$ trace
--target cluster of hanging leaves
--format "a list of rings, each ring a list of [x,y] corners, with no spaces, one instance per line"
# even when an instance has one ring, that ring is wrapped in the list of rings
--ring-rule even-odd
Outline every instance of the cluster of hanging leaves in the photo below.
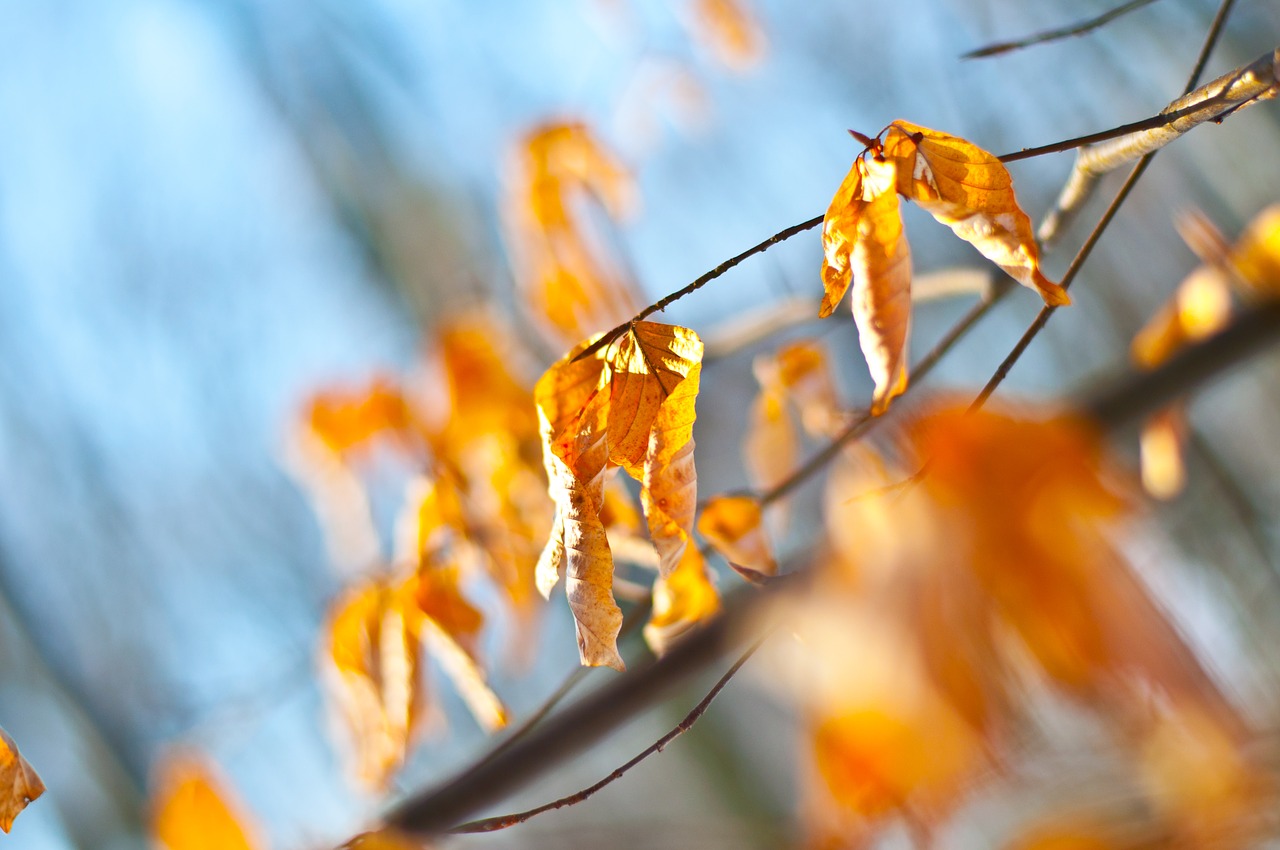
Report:
[[[936,404],[907,422],[892,460],[864,449],[850,455],[831,477],[828,496],[829,553],[796,617],[798,639],[781,661],[791,691],[801,695],[808,728],[808,818],[813,847],[863,847],[899,820],[926,837],[963,803],[994,788],[1018,784],[1018,758],[1036,757],[1023,731],[1034,721],[1037,694],[1052,694],[1105,725],[1109,743],[1132,766],[1146,843],[1133,838],[1133,807],[1124,813],[1037,823],[1010,837],[1006,847],[1244,847],[1257,838],[1275,801],[1275,780],[1257,759],[1251,732],[1120,551],[1114,538],[1134,510],[1126,478],[1105,457],[1100,433],[1080,418],[1015,410],[967,412],[964,405]]]
[[[899,197],[916,203],[1019,282],[1039,293],[1048,305],[1070,304],[1066,291],[1043,275],[1030,220],[1017,203],[1008,171],[995,156],[960,138],[902,121],[894,121],[877,139],[870,139],[835,194],[824,218],[822,279],[825,291],[819,315],[830,316],[852,284],[852,307],[862,350],[875,384],[872,412],[879,415],[907,387],[907,347],[911,314],[911,259],[899,208]]]
[[[1280,206],[1272,206],[1259,214],[1234,245],[1229,245],[1210,223],[1196,215],[1185,218],[1180,230],[1203,262],[1179,286],[1170,301],[1162,307],[1136,335],[1131,346],[1132,359],[1141,368],[1150,369],[1161,364],[1187,345],[1203,339],[1223,329],[1231,317],[1233,291],[1251,301],[1280,298]],[[1151,416],[1143,427],[1141,438],[1142,477],[1147,491],[1158,498],[1169,499],[1181,492],[1186,478],[1182,455],[1187,427],[1184,405],[1177,403]]]
[[[718,610],[718,597],[701,555],[691,543],[697,484],[692,433],[703,349],[699,336],[687,328],[637,321],[611,342],[582,357],[601,336],[586,339],[545,372],[535,388],[546,470],[557,512],[552,534],[538,564],[538,588],[547,595],[562,577],[575,623],[582,664],[624,668],[616,643],[623,617],[613,595],[613,557],[603,518],[607,477],[619,466],[641,485],[641,501],[649,533],[658,557],[658,576],[653,589],[653,610],[644,635],[655,650],[660,652],[672,639]]]
[[[566,347],[599,328],[617,325],[639,309],[622,268],[610,256],[593,213],[603,211],[609,219],[619,220],[630,215],[637,203],[633,179],[612,154],[603,147],[584,122],[551,122],[535,127],[518,141],[508,172],[504,216],[507,239],[525,303],[551,341]]]
[[[39,797],[44,792],[45,787],[36,772],[20,753],[15,742],[4,730],[0,728],[0,830],[6,833],[10,831],[16,817],[28,804]]]
[[[372,542],[352,569],[356,578],[330,609],[324,640],[323,671],[356,777],[366,786],[382,789],[405,759],[432,713],[424,682],[428,657],[437,662],[484,730],[493,730],[506,723],[506,711],[487,684],[480,648],[487,623],[484,613],[467,598],[467,583],[486,582],[502,592],[519,638],[512,643],[527,649],[538,604],[533,575],[552,514],[539,459],[537,422],[531,395],[509,368],[510,356],[498,347],[502,324],[489,314],[476,313],[447,320],[436,332],[437,345],[418,376],[400,383],[378,377],[362,389],[321,392],[308,405],[295,447],[295,465],[313,495],[326,531],[363,529],[358,536]],[[364,480],[376,470],[379,451],[409,477],[397,541],[387,546],[375,532]]]

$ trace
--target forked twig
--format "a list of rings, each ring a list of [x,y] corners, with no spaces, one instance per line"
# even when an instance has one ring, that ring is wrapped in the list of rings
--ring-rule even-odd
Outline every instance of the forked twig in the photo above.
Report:
[[[1069,288],[1075,276],[1158,150],[1150,150],[1141,156],[1108,208],[1076,255],[1061,282],[1064,289]],[[1048,305],[1042,309],[1015,346],[1002,362],[974,402],[970,409],[980,408],[1003,381],[1034,339],[1044,328],[1057,308]],[[1183,90],[1190,93],[1195,89],[1234,4],[1235,0],[1222,0],[1203,42],[1195,64]],[[1221,82],[1225,78],[1219,78],[1205,88]],[[1280,47],[1274,54],[1280,59]]]
[[[1274,97],[1280,89],[1280,47],[1253,61],[1185,94],[1170,104],[1160,115],[1169,119],[1163,125],[1141,130],[1104,142],[1081,148],[1071,173],[1054,206],[1041,225],[1037,235],[1043,244],[1048,245],[1057,239],[1090,196],[1099,177],[1137,158],[1154,152],[1205,121],[1219,122],[1232,113],[1260,101]]]
[[[960,58],[964,59],[983,58],[1003,54],[1042,43],[1083,35],[1101,27],[1113,20],[1156,1],[1154,0],[1131,0],[1094,17],[1071,25],[1044,31],[1012,41],[994,43],[962,54]]]
[[[668,744],[691,728],[699,720],[722,690],[759,648],[763,642],[764,636],[750,646],[721,677],[698,704],[673,728],[660,738],[596,783],[575,793],[522,812],[471,821],[451,828],[448,833],[460,834],[497,831],[522,823],[540,814],[582,802],[622,777],[633,768],[652,755],[662,751]]]

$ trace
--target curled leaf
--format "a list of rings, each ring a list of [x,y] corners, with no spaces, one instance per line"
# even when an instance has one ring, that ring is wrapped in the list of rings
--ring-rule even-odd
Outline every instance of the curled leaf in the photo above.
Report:
[[[605,506],[605,480],[612,464],[620,465],[642,484],[641,498],[651,539],[659,554],[660,584],[665,580],[666,610],[673,628],[687,626],[686,613],[705,611],[707,596],[715,598],[704,569],[689,567],[685,554],[691,532],[696,489],[692,434],[703,344],[694,332],[685,328],[637,321],[614,341],[577,360],[599,337],[585,341],[545,372],[535,389],[544,443],[544,456],[558,518],[539,564],[538,583],[545,595],[564,574],[583,664],[605,664],[622,669],[615,642],[622,618],[612,593],[613,559],[602,516]],[[694,590],[700,594],[695,605],[672,595]],[[679,583],[673,580],[678,565],[683,565]]]
[[[999,159],[964,139],[903,121],[896,121],[888,128],[883,145],[884,156],[898,163],[898,191],[946,225],[1020,283],[1039,292],[1047,305],[1064,306],[1071,300],[1062,287],[1046,278],[1039,268],[1039,253],[1029,218],[1018,205],[1009,172]]]
[[[829,207],[823,229],[824,259],[822,273],[826,294],[820,309],[820,317],[830,315],[852,281],[852,308],[861,347],[875,384],[872,413],[882,413],[893,398],[903,392],[907,384],[906,351],[911,312],[910,297],[911,262],[908,244],[904,234],[897,198],[897,165],[893,160],[860,156]]]

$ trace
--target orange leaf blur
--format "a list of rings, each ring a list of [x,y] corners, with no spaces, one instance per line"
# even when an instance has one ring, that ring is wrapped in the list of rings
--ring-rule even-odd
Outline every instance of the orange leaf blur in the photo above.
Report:
[[[411,594],[413,587],[384,582],[371,582],[348,591],[332,606],[328,624],[327,669],[331,672],[329,693],[348,738],[353,774],[363,784],[374,789],[385,788],[394,772],[401,766],[420,730],[425,702],[421,674],[421,634],[423,618]]]
[[[257,831],[247,821],[212,768],[202,760],[192,755],[179,753],[165,757],[155,771],[151,803],[151,833],[154,839],[167,850],[252,850],[266,846],[256,836]]]
[[[716,496],[709,500],[698,518],[697,529],[724,558],[732,563],[748,567],[765,575],[775,575],[777,568],[763,525],[762,507],[757,500],[748,496]]]
[[[601,240],[593,235],[584,208],[588,200],[595,200],[611,217],[624,217],[634,205],[634,187],[630,177],[581,122],[559,122],[537,126],[522,139],[507,181],[506,215],[508,239],[512,245],[518,279],[529,306],[556,342],[569,343],[603,327],[615,325],[636,312],[635,299],[620,267],[606,256]]]
[[[39,797],[44,792],[45,787],[36,772],[21,755],[15,742],[4,730],[0,728],[0,830],[7,833],[11,830],[14,820],[27,805]]]
[[[758,63],[765,52],[765,39],[758,24],[740,0],[693,0],[692,14],[695,26],[694,32],[723,64],[736,71],[746,70]]]

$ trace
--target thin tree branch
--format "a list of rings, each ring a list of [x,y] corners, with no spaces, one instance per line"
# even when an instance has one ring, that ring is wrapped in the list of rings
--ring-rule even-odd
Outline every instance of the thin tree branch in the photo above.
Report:
[[[962,54],[960,59],[985,58],[1010,52],[1043,43],[1083,35],[1103,26],[1116,18],[1150,4],[1156,0],[1131,0],[1092,18],[1063,27],[1044,31],[1012,41],[994,43]]]
[[[1068,289],[1084,263],[1137,182],[1145,171],[1158,149],[1154,149],[1142,154],[1104,214],[1095,226],[1063,276],[1062,287]],[[1031,343],[1047,324],[1057,308],[1048,304],[1043,308],[1012,350],[1006,357],[971,405],[971,410],[980,409],[1003,381]],[[1204,41],[1184,89],[1187,93],[1195,90],[1206,63],[1220,35],[1235,0],[1222,0]],[[1274,87],[1280,60],[1280,48],[1276,49],[1272,72]],[[1199,90],[1211,88],[1233,75],[1229,73]],[[1054,217],[1052,212],[1046,224]]]
[[[680,289],[672,292],[645,308],[627,321],[612,328],[574,357],[575,361],[589,357],[614,341],[635,323],[645,319],[720,277],[745,260],[797,235],[817,227],[825,219],[825,214],[785,228],[712,269]],[[1032,148],[1026,148],[996,157],[1000,162],[1012,162],[1065,151],[1166,127],[1182,117],[1181,113],[1170,113],[1166,110],[1158,115],[1103,131]]]
[[[522,812],[498,816],[467,822],[452,828],[447,832],[459,834],[496,831],[522,823],[540,814],[583,802],[605,787],[623,777],[626,773],[649,757],[664,750],[667,745],[687,731],[699,720],[722,690],[759,648],[763,642],[763,637],[750,646],[721,677],[704,697],[675,727],[624,764],[596,783],[575,793]]]
[[[1205,121],[1219,122],[1233,112],[1252,104],[1275,96],[1280,79],[1280,47],[1237,69],[1173,101],[1160,115],[1172,118],[1163,125],[1139,131],[1104,142],[1080,148],[1072,171],[1053,208],[1037,230],[1040,241],[1046,245],[1052,244],[1068,226],[1075,214],[1091,195],[1099,177],[1141,156],[1158,150]]]

